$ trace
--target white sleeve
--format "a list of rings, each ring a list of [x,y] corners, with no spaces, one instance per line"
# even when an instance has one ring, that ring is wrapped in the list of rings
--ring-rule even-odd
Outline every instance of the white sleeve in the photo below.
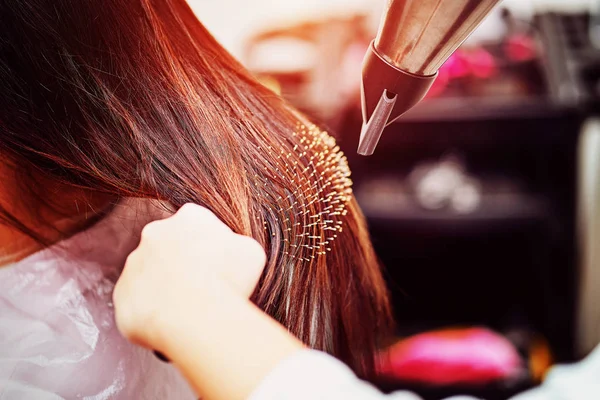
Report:
[[[524,393],[513,398],[510,400],[569,400],[573,399],[580,400],[596,400],[600,399],[600,344],[590,355],[580,362],[569,365],[559,365],[552,368],[548,373],[544,382],[540,387]]]
[[[321,352],[313,350],[303,350],[293,355],[278,365],[263,381],[250,397],[249,400],[326,400],[422,400],[419,396],[409,392],[398,392],[388,395],[383,394],[371,385],[357,378],[347,366],[333,357]],[[468,400],[473,398],[460,397],[460,399]]]
[[[312,350],[303,350],[283,361],[267,376],[251,396],[250,400],[353,400],[422,400],[416,395],[409,392],[396,392],[389,395],[385,395],[369,384],[358,379],[348,367],[336,359],[324,353]],[[514,397],[510,400],[600,400],[600,345],[592,354],[579,363],[555,367],[549,372],[545,381],[539,388],[528,391]],[[457,396],[445,400],[477,400],[467,396]]]

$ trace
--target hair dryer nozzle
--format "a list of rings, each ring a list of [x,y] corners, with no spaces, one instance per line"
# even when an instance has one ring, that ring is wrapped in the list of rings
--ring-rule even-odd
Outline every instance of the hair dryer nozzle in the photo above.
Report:
[[[359,146],[358,153],[362,155],[371,155],[375,148],[384,128],[420,101],[425,95],[431,86],[437,75],[421,76],[405,72],[389,63],[380,56],[372,43],[368,50],[363,63],[362,88],[361,94],[362,101],[363,126]]]

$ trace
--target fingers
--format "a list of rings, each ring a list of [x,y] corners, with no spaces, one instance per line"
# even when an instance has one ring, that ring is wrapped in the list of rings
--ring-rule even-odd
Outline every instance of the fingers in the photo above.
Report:
[[[179,222],[184,220],[187,224],[194,223],[200,226],[201,225],[227,232],[232,232],[230,228],[225,224],[212,212],[207,208],[191,203],[187,203],[178,210],[171,220]]]
[[[263,266],[266,264],[267,258],[265,250],[261,244],[257,241],[251,237],[243,235],[236,235],[237,239],[236,246],[240,246],[236,249],[240,254],[244,254],[244,257],[248,263],[250,263],[253,265],[258,265]]]
[[[254,290],[261,276],[265,266],[267,258],[264,249],[257,241],[250,237],[234,234],[229,242],[227,251],[231,254],[231,263],[227,265],[222,265],[220,269],[220,274],[231,284],[242,294],[246,297],[250,296]]]
[[[209,235],[216,235],[232,233],[231,229],[219,219],[216,215],[206,208],[192,203],[188,203],[183,206],[172,216],[165,219],[152,222],[146,225],[142,231],[142,239],[151,240],[158,238],[165,238],[165,235],[173,235],[177,236],[186,235],[192,235],[197,238]]]
[[[172,318],[172,309],[196,308],[193,300],[198,293],[206,293],[208,289],[224,284],[234,288],[237,293],[247,299],[253,292],[264,268],[267,259],[264,248],[254,239],[235,233],[214,214],[204,207],[190,204],[183,207],[172,217],[145,225],[139,246],[127,258],[124,270],[114,290],[113,297],[118,328],[129,340],[140,345],[160,350],[161,332],[170,328],[163,318]]]

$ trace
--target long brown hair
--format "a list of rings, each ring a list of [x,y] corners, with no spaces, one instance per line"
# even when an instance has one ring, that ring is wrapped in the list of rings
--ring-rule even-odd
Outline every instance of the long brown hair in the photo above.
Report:
[[[307,162],[297,150],[301,117],[278,97],[255,81],[210,35],[183,0],[0,0],[0,154],[18,165],[24,179],[39,173],[54,182],[109,195],[117,200],[128,196],[160,199],[178,207],[190,201],[207,207],[237,233],[250,235],[264,245],[270,261],[252,300],[311,347],[327,351],[347,362],[359,375],[369,375],[374,365],[373,355],[390,322],[387,294],[362,215],[353,197],[348,200],[342,228],[329,250],[307,260],[283,251],[287,244],[298,241],[298,233],[286,227],[275,199],[294,193],[296,183],[278,172],[287,164],[308,166],[300,171],[311,177]],[[1,220],[24,231],[34,232],[3,210]],[[310,213],[320,214],[328,206],[323,200],[310,203]],[[256,186],[257,176],[263,183]]]

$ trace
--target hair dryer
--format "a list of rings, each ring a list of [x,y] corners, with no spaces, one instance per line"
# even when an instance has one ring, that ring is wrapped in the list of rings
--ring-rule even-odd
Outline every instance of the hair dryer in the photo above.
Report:
[[[384,128],[410,109],[424,97],[435,79],[439,68],[474,30],[500,0],[388,0],[376,38],[369,47],[363,63],[361,92],[363,124],[357,153],[364,155],[373,154]]]

